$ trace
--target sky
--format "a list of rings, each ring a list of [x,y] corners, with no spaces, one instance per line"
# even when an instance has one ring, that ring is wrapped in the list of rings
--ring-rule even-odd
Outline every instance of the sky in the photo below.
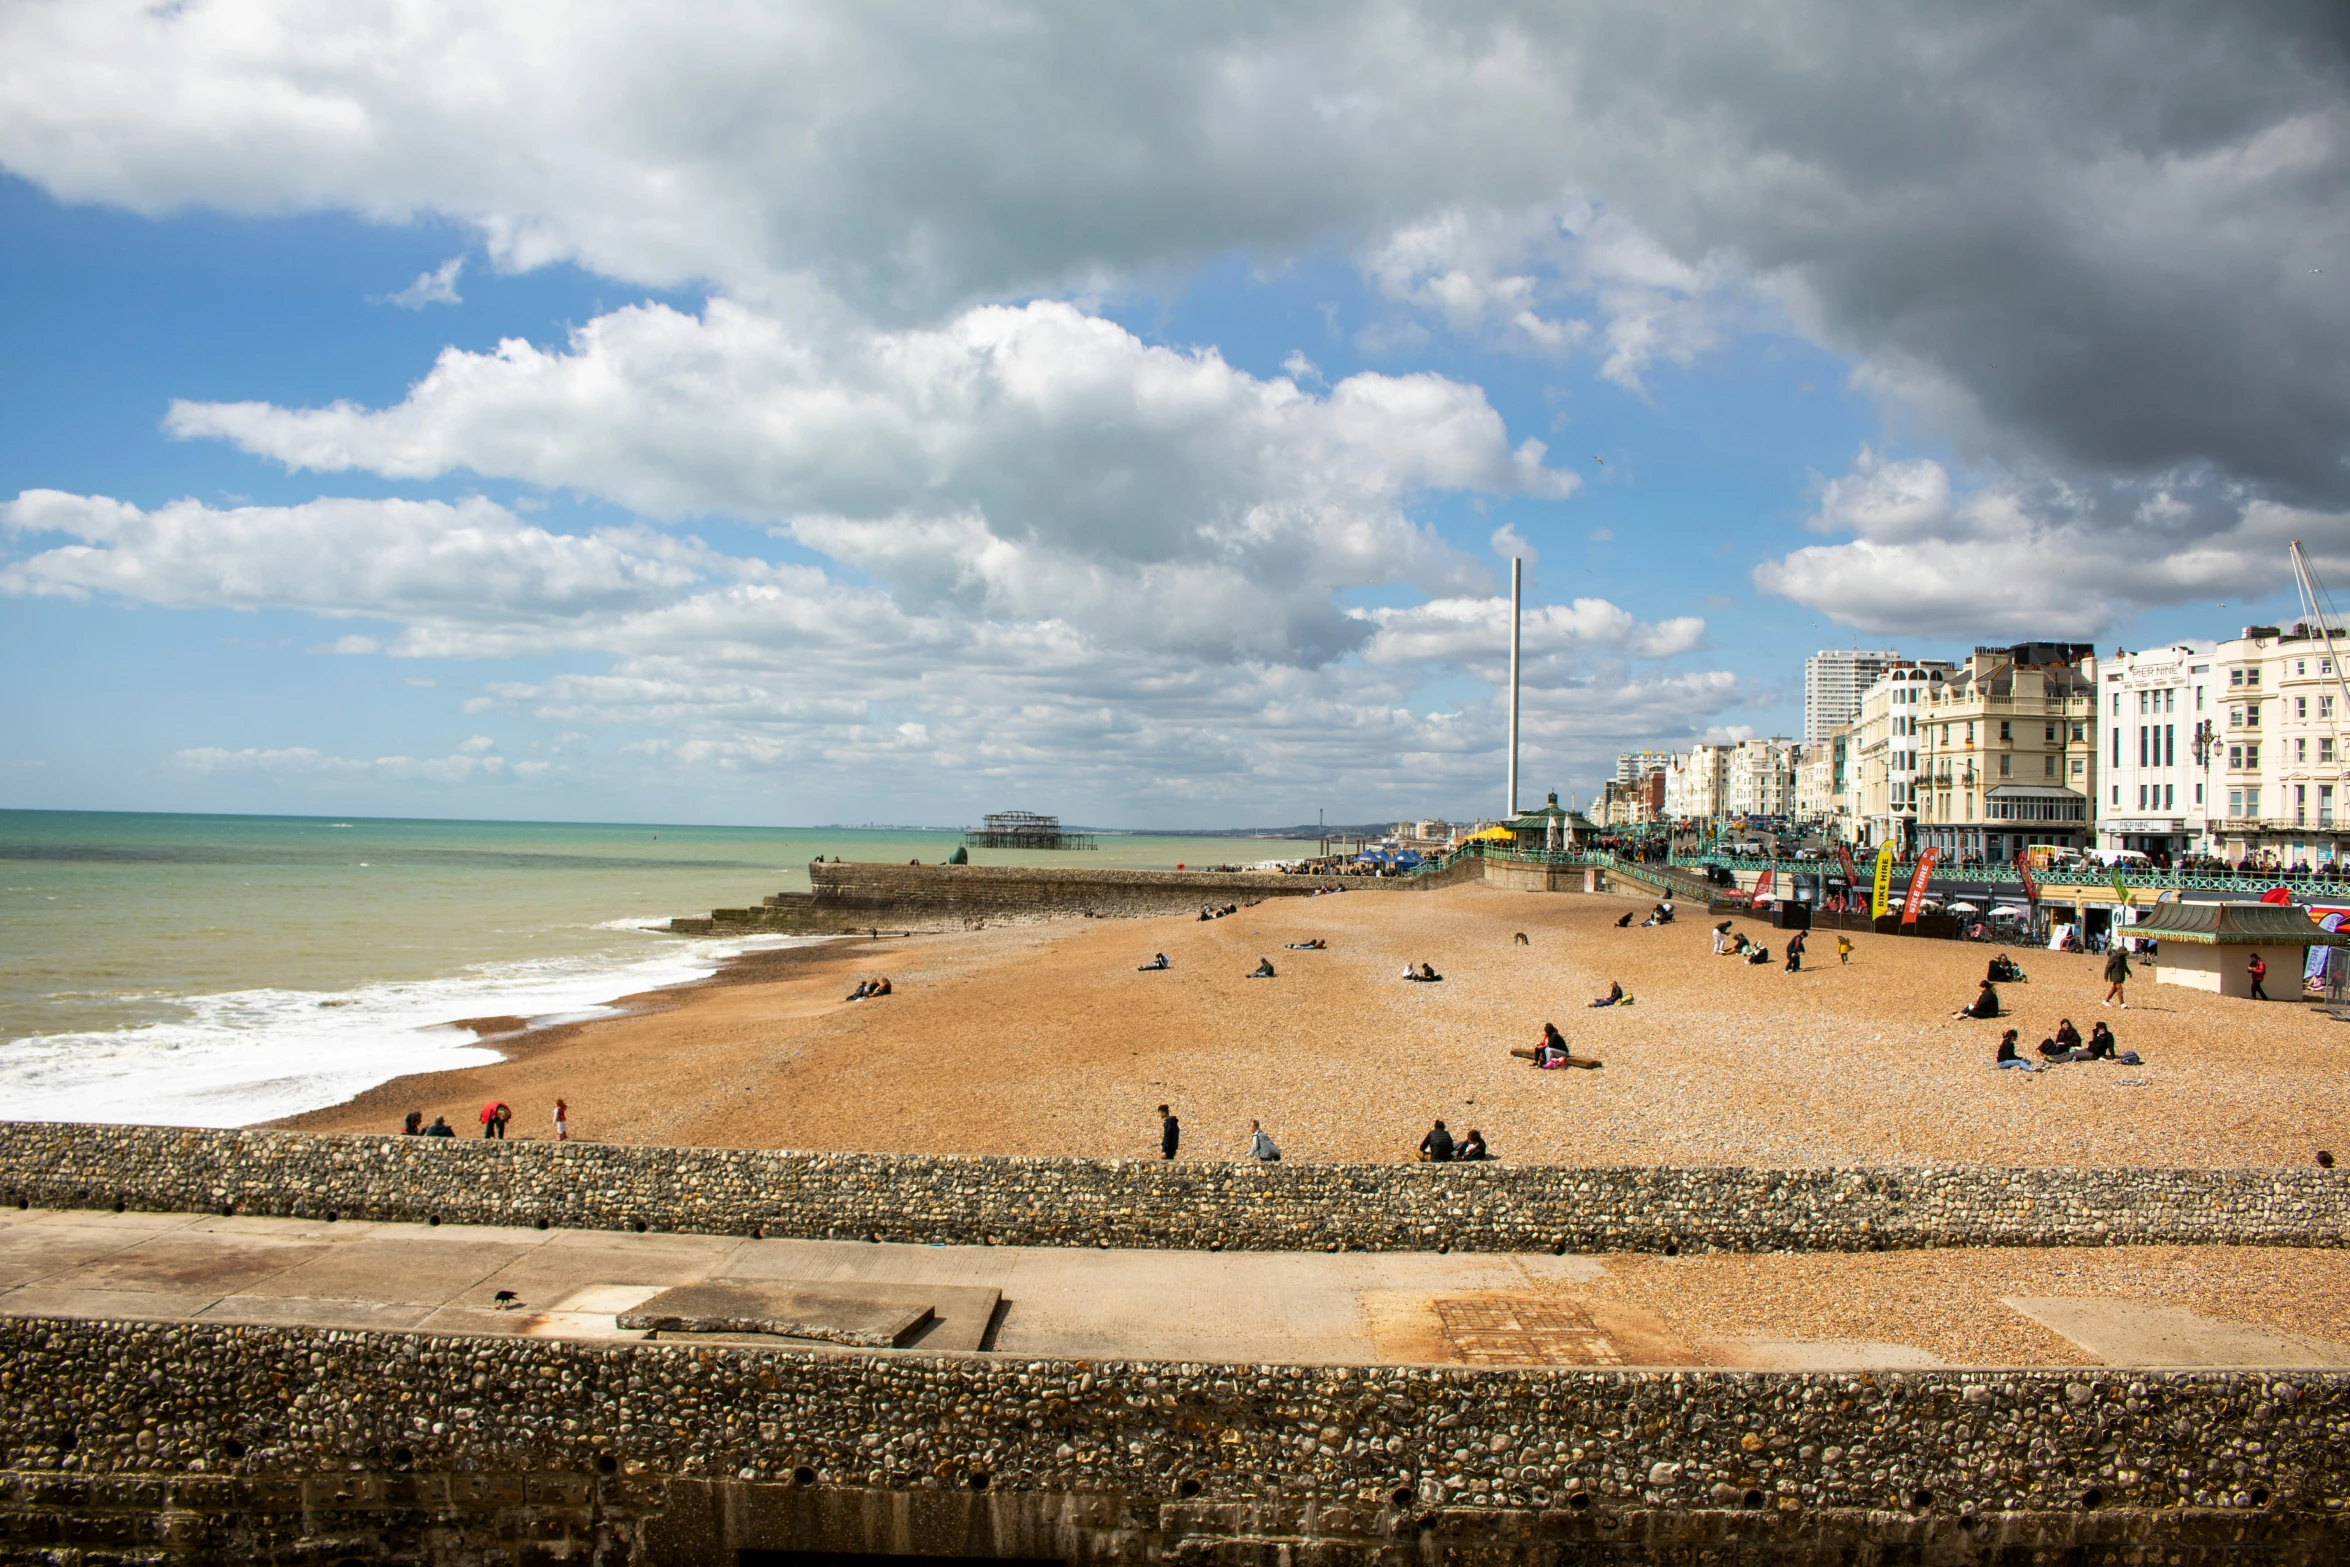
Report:
[[[2140,647],[2296,617],[2285,543],[2302,538],[2329,584],[2350,578],[2350,14],[2327,4],[1587,4],[679,4],[19,0],[0,23],[0,807],[697,822],[960,824],[1008,807],[1143,829],[1495,814],[1504,806],[1508,561],[1526,561],[1524,794],[1587,799],[1620,750],[1799,731],[1803,657],[1854,644],[1933,658],[2030,638]]]

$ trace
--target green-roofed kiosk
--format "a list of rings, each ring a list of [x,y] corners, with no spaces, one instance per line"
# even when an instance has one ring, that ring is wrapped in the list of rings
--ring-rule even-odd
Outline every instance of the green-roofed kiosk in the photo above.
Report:
[[[2155,938],[2161,945],[2157,982],[2180,984],[2237,998],[2250,998],[2249,959],[2257,952],[2266,964],[2269,999],[2300,1000],[2308,946],[2350,946],[2350,937],[2326,933],[2300,907],[2245,902],[2223,903],[2174,902],[2157,906],[2149,917],[2126,929],[2129,935]]]

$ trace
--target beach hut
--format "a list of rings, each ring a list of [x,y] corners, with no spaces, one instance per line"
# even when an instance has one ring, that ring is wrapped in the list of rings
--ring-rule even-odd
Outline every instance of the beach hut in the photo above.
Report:
[[[2271,999],[2298,998],[2310,946],[2350,946],[2350,937],[2325,931],[2300,908],[2259,903],[2172,903],[2157,906],[2129,930],[2132,936],[2152,938],[2160,943],[2157,982],[2184,985],[2237,998],[2249,997],[2248,959],[2257,952],[2266,963]]]
[[[1587,845],[1593,830],[1591,822],[1580,814],[1562,807],[1557,792],[1551,792],[1544,806],[1521,814],[1507,825],[1520,850],[1557,853],[1579,851]]]

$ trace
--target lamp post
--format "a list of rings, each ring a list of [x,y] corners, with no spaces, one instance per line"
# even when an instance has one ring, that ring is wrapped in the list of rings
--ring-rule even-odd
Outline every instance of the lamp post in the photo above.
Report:
[[[2208,781],[2209,763],[2219,748],[2218,734],[2212,721],[2208,718],[2197,721],[2191,737],[2191,749],[2203,781],[2199,785],[2205,801],[2205,822],[2203,852],[2216,854],[2216,840],[2210,828],[2213,804]]]

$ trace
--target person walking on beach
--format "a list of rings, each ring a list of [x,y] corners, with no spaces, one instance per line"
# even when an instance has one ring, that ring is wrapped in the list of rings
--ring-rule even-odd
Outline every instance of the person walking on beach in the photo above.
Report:
[[[2249,998],[2264,1001],[2270,999],[2265,995],[2264,984],[2267,967],[2264,960],[2257,950],[2248,956],[2247,969],[2249,980]]]
[[[1844,934],[1839,934],[1836,941],[1836,948],[1839,959],[1840,965],[1848,965],[1850,957],[1854,949],[1854,945]]]
[[[1280,1151],[1268,1134],[1263,1131],[1259,1122],[1253,1119],[1250,1124],[1250,1139],[1246,1157],[1263,1162],[1279,1162],[1282,1156]]]
[[[1801,972],[1802,958],[1807,933],[1799,929],[1791,932],[1786,945],[1786,957],[1784,971],[1790,973]]]
[[[2109,990],[2101,1005],[2118,1005],[2127,1009],[2125,988],[2132,972],[2122,943],[2116,942],[2109,951],[2104,971]]]
[[[553,1112],[553,1121],[555,1140],[559,1142],[566,1142],[568,1138],[568,1111],[566,1101],[558,1097]]]
[[[1177,1156],[1180,1140],[1180,1122],[1167,1105],[1163,1104],[1158,1107],[1158,1112],[1162,1119],[1162,1160],[1172,1160]]]

